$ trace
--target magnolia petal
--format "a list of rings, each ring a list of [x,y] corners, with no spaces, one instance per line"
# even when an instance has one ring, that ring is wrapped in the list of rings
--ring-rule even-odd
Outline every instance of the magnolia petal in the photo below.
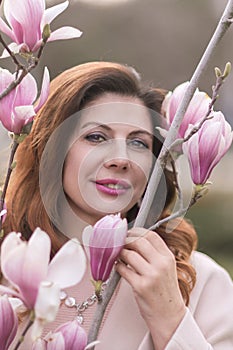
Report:
[[[108,279],[116,259],[124,245],[127,232],[127,223],[126,219],[122,220],[119,215],[107,215],[94,224],[93,232],[88,228],[86,228],[87,234],[90,235],[89,241],[90,261],[92,275],[95,281],[100,280],[105,281]],[[85,235],[85,229],[84,232]]]
[[[49,71],[47,67],[45,67],[44,72],[42,84],[40,98],[39,96],[39,100],[34,108],[36,113],[39,111],[39,110],[43,105],[46,101],[48,97],[49,93],[50,79]]]
[[[37,84],[35,79],[30,73],[28,74],[27,74],[19,85],[18,84],[17,92],[14,104],[14,106],[23,106],[32,105],[36,98],[38,93]]]
[[[0,16],[0,31],[2,31],[4,33],[14,41],[16,41],[15,36],[13,32],[10,28]]]
[[[66,350],[64,338],[61,332],[57,332],[55,333],[49,333],[49,336],[45,338],[47,338],[47,346],[46,350]]]
[[[60,14],[68,7],[69,3],[69,1],[66,1],[62,3],[51,7],[45,10],[43,19],[42,20],[42,25],[44,28],[44,25],[49,24]],[[43,28],[40,29],[43,30]]]
[[[87,344],[87,335],[84,329],[82,328],[77,320],[74,320],[63,324],[56,329],[56,332],[61,332],[63,336],[65,341],[65,345],[66,349],[73,350],[83,350]]]
[[[33,342],[31,350],[47,350],[46,344],[45,340],[44,340],[40,338],[37,339]]]
[[[31,284],[34,279],[39,283],[46,277],[48,265],[50,258],[51,242],[49,237],[47,233],[43,231],[38,227],[33,233],[28,242],[27,250],[25,258],[25,264],[31,264],[31,266],[29,274],[31,274]],[[33,276],[35,274],[38,276]]]
[[[213,121],[219,121],[221,124],[221,131],[220,131],[224,138],[225,148],[226,152],[228,150],[232,143],[232,134],[233,134],[231,126],[226,120],[222,112],[218,111],[219,112],[214,112],[212,113],[213,119]]]
[[[3,265],[5,260],[8,259],[8,256],[10,252],[20,245],[23,244],[22,240],[20,239],[20,235],[15,232],[12,232],[8,234],[4,239],[1,246],[1,254],[0,256],[1,266]]]
[[[74,285],[80,282],[85,272],[86,265],[86,261],[85,254],[82,247],[80,243],[77,239],[72,239],[63,245],[62,247],[54,257],[49,265],[48,270],[47,280],[52,281],[58,284],[62,288],[66,288]]]
[[[54,321],[58,312],[60,304],[60,287],[56,284],[49,281],[43,281],[40,285],[37,298],[35,305],[35,312],[36,318],[43,322],[43,324],[45,324]]]
[[[24,306],[22,305],[24,305],[21,299],[14,297],[9,297],[9,301],[11,304],[11,305],[15,311],[17,308]]]
[[[196,184],[200,184],[200,170],[199,151],[199,138],[196,132],[187,142],[183,143],[182,147],[183,149],[183,153],[187,156],[189,163],[192,181]]]
[[[4,209],[0,212],[0,219],[2,222],[3,224],[4,222],[6,217],[7,211],[8,210]]]
[[[82,234],[82,240],[84,247],[85,250],[89,259],[90,259],[90,252],[89,247],[90,243],[90,239],[93,233],[93,227],[90,225],[89,225],[85,227]]]
[[[62,40],[75,38],[79,38],[82,34],[82,32],[76,28],[72,27],[64,26],[52,32],[48,40],[49,41]]]
[[[172,95],[167,103],[167,116],[169,124],[171,124],[173,120],[176,113],[177,109],[181,102],[183,98],[185,92],[189,85],[189,82],[187,81],[177,86],[174,90],[172,94]]]
[[[92,266],[96,265],[95,270],[97,274],[97,280],[99,279],[105,282],[109,277],[111,272],[114,264],[124,245],[127,232],[127,223],[125,218],[120,226],[116,228],[111,232],[113,233],[109,232],[109,237],[106,241],[106,246],[101,253],[101,249],[95,248],[91,249],[92,255]],[[123,224],[125,219],[125,225]]]
[[[195,125],[202,121],[207,114],[211,100],[208,95],[204,92],[201,92],[197,89],[193,97],[192,98],[187,110],[185,114],[179,130],[180,137],[184,137],[185,134],[187,129],[188,125],[191,124]]]
[[[12,120],[12,132],[14,132],[16,134],[20,134],[22,131],[23,126],[27,124],[32,121],[35,115],[35,112],[33,106],[19,106],[14,108],[14,117]]]
[[[20,51],[20,49],[23,44],[19,45],[17,43],[13,42],[12,43],[8,45],[8,47],[14,54],[18,54]],[[9,57],[10,56],[7,50],[5,48],[1,56],[0,55],[0,59],[3,58]]]
[[[161,109],[163,113],[164,112],[166,115],[170,101],[172,95],[172,91],[169,91],[165,96],[164,100],[163,100]]]
[[[2,262],[1,267],[3,274],[4,275],[6,279],[10,281],[12,285],[18,287],[19,285],[22,281],[22,277],[21,273],[25,254],[26,254],[27,247],[26,242],[22,242],[24,243],[20,245],[13,250],[9,252]]]
[[[13,309],[9,301],[7,296],[1,296],[0,299],[0,328],[1,332],[0,341],[0,349],[3,350],[7,350],[14,339],[16,335],[18,326],[18,322],[16,314]]]
[[[128,230],[128,226],[127,221],[125,218],[117,225],[116,229],[115,227],[116,232],[114,236],[114,246],[120,246],[120,247],[124,246],[125,242],[125,239],[127,235]]]
[[[13,108],[16,92],[16,88],[9,93],[2,99],[0,101],[0,120],[5,127],[10,131],[11,125],[11,119]],[[14,75],[10,73],[7,69],[4,69],[0,68],[0,93],[1,93],[7,89],[10,84],[14,81]]]
[[[43,330],[44,326],[48,323],[54,321],[58,312],[60,304],[60,290],[59,286],[55,284],[50,282],[44,281],[40,285],[37,298],[34,309],[36,317],[32,327],[31,333],[31,337],[33,341],[41,337]]]
[[[24,0],[19,1],[21,2],[16,2],[13,0],[7,0],[7,4],[6,6],[5,13],[17,39],[16,43],[26,43],[31,51],[37,41],[41,38],[41,34],[40,25],[44,11],[44,0],[30,0],[32,1]]]
[[[14,112],[14,121],[17,125],[17,120],[19,120],[21,124],[29,119],[30,119],[35,116],[35,112],[33,106],[31,105],[26,105],[24,106],[19,106],[15,107]]]
[[[48,264],[50,257],[51,242],[47,234],[38,228],[33,233],[28,242],[29,243],[23,242],[17,247],[9,253],[2,266],[4,274],[9,281],[18,287],[24,301],[28,307],[32,308],[35,302],[40,282],[45,279],[47,272]]]
[[[20,296],[18,292],[14,289],[9,288],[3,285],[0,285],[0,294],[3,294],[1,295],[5,294],[12,297],[19,298],[20,298]]]
[[[21,44],[23,41],[23,29],[21,23],[15,19],[14,14],[14,12],[10,10],[9,11],[6,5],[6,7],[5,14],[8,21],[9,22],[15,37],[15,41],[17,44]],[[7,0],[8,4],[10,2]]]

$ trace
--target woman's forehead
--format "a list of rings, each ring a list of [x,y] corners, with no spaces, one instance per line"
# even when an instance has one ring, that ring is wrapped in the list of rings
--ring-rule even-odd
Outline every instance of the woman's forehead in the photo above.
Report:
[[[81,111],[79,122],[79,128],[82,129],[96,125],[110,125],[113,127],[118,127],[122,126],[142,129],[152,133],[152,126],[151,117],[148,109],[144,105],[140,104],[125,102],[109,102],[105,103],[93,105]]]

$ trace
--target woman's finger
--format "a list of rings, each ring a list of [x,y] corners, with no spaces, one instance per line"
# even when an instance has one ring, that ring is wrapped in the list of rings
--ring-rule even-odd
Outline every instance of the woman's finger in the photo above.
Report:
[[[123,249],[121,252],[120,256],[120,260],[124,262],[125,264],[130,266],[136,273],[142,276],[143,275],[148,275],[150,272],[150,264],[144,258],[144,257],[137,252],[133,250],[127,249]]]

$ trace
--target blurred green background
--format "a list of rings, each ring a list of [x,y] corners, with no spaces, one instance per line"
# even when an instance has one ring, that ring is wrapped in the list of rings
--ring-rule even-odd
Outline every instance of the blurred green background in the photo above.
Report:
[[[227,2],[226,0],[117,0],[70,0],[70,4],[67,10],[58,17],[52,24],[52,30],[64,25],[75,26],[84,32],[80,39],[53,42],[48,45],[45,51],[40,66],[32,73],[41,82],[42,67],[47,64],[52,77],[72,66],[88,61],[102,60],[126,63],[136,68],[142,74],[142,79],[170,90],[183,81],[189,80],[214,30]],[[233,182],[232,178],[233,166],[233,148],[214,171],[212,178],[213,184],[209,194],[194,206],[186,216],[191,219],[199,234],[199,249],[209,254],[227,269],[233,277]],[[230,28],[215,52],[214,56],[200,81],[199,88],[211,94],[211,87],[215,81],[214,72],[215,65],[223,68],[227,61],[233,61],[233,28]],[[233,73],[222,87],[215,109],[223,112],[229,122],[233,125]],[[6,162],[9,149],[9,139],[6,132],[0,127],[0,175],[5,172]],[[15,69],[8,59],[3,59],[0,64],[2,68]],[[61,0],[47,1],[47,7],[63,2]]]

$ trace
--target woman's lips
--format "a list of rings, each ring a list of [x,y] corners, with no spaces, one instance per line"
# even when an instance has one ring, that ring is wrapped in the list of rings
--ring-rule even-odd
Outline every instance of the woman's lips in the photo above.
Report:
[[[127,182],[123,180],[113,179],[101,179],[103,180],[99,180],[95,181],[96,187],[98,190],[104,193],[115,196],[118,195],[120,195],[126,193],[129,188],[131,187]]]

